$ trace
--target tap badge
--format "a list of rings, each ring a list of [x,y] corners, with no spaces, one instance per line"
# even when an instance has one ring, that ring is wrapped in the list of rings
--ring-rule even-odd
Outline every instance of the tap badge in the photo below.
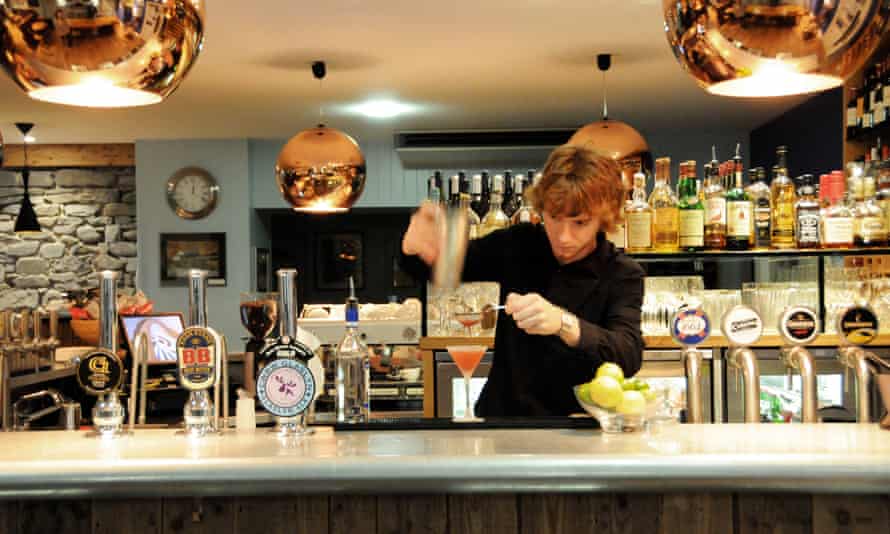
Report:
[[[189,327],[184,330],[178,338],[176,343],[178,362],[179,380],[182,386],[186,389],[194,391],[208,388],[214,385],[216,378],[217,345],[212,331],[203,327]]]
[[[263,368],[257,380],[257,396],[262,406],[270,413],[279,417],[294,417],[302,413],[307,409],[314,398],[316,387],[315,380],[308,366],[302,360],[285,358],[272,361]]]
[[[733,346],[748,346],[753,344],[759,340],[763,331],[763,321],[754,309],[747,306],[739,305],[726,312],[722,321],[722,333],[730,342]]]
[[[869,306],[853,306],[844,311],[840,316],[838,320],[838,331],[844,338],[849,343],[853,345],[864,345],[869,343],[874,340],[879,330],[879,324],[878,319],[874,311]]]
[[[800,306],[794,306],[786,310],[780,319],[779,330],[787,341],[794,344],[805,344],[810,342],[818,335],[819,321],[815,311],[809,308]]]
[[[677,312],[674,316],[671,327],[672,338],[681,345],[690,346],[698,345],[705,341],[709,336],[711,328],[709,318],[705,312],[699,308],[686,308]]]
[[[117,390],[120,386],[123,375],[123,366],[119,357],[111,351],[99,348],[83,357],[78,365],[76,375],[80,387],[90,394],[99,396]]]

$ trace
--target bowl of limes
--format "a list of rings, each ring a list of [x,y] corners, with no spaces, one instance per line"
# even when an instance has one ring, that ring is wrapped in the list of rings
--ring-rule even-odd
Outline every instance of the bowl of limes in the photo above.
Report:
[[[586,412],[596,418],[605,433],[635,432],[644,429],[647,419],[655,414],[660,395],[659,391],[653,389],[644,381],[632,378],[626,379],[621,368],[613,363],[604,363],[598,368],[594,380],[574,387],[575,397]]]

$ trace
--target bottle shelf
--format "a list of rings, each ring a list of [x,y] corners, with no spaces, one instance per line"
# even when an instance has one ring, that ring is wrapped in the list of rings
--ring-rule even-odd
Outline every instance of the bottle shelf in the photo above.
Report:
[[[628,253],[628,256],[638,260],[678,261],[702,259],[736,259],[782,257],[814,257],[837,256],[872,255],[890,254],[890,247],[870,247],[866,248],[834,249],[779,249],[738,251],[726,250],[721,250],[690,252],[662,253],[656,252],[634,253]]]

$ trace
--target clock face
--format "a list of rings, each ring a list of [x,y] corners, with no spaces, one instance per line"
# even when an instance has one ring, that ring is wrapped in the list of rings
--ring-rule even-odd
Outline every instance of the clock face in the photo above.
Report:
[[[198,219],[206,216],[215,208],[219,187],[211,175],[202,169],[194,168],[186,168],[178,172],[167,181],[167,195],[170,206],[179,216],[188,219]]]

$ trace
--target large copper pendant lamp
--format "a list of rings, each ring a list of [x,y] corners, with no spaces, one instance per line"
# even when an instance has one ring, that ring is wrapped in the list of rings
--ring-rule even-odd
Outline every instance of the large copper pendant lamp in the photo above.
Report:
[[[586,125],[575,132],[568,142],[570,144],[588,146],[611,157],[620,163],[622,168],[622,174],[625,185],[629,190],[634,172],[641,170],[651,170],[651,155],[648,144],[643,136],[635,129],[626,123],[608,118],[608,107],[606,95],[605,73],[611,67],[611,54],[598,54],[597,63],[599,69],[603,74],[603,116],[602,120]]]
[[[767,97],[809,93],[839,86],[860,68],[876,48],[887,26],[888,12],[886,0],[824,1],[780,0],[663,0],[665,30],[669,45],[680,63],[702,88],[713,94],[740,97]]]
[[[67,105],[105,108],[139,106],[158,103],[173,92],[186,76],[202,48],[204,29],[204,0],[108,0],[85,2],[50,0],[7,1],[0,1],[0,65],[28,96],[37,100]]]
[[[29,190],[29,184],[30,172],[28,166],[27,148],[29,143],[27,136],[33,127],[33,123],[16,123],[15,125],[25,139],[23,144],[24,156],[24,163],[22,173],[23,189],[24,187],[23,197],[17,217],[14,226],[14,231],[18,234],[30,234],[42,232],[30,197]]]
[[[336,129],[320,124],[316,127],[301,131],[287,142],[279,154],[275,168],[277,184],[283,197],[296,212],[333,213],[348,211],[363,193],[366,176],[366,166],[365,159],[356,141],[348,135]],[[321,81],[327,72],[325,62],[313,62],[312,70],[315,77]]]

